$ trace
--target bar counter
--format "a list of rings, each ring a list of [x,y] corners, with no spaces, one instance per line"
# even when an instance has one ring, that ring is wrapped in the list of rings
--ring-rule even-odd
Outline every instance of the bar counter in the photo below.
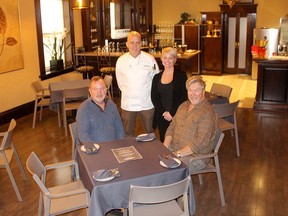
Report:
[[[197,75],[199,72],[199,70],[196,71],[194,66],[193,63],[194,57],[198,56],[200,52],[200,50],[196,50],[192,52],[186,52],[183,54],[178,54],[177,61],[175,67],[176,68],[187,73],[191,75],[196,73]],[[97,66],[97,62],[96,58],[99,54],[96,52],[84,52],[86,53],[80,53],[75,55],[77,56],[81,56],[85,55],[87,59],[87,64],[92,65],[90,64]],[[117,59],[124,53],[120,52],[110,52],[111,62],[112,60],[112,65],[115,66]],[[156,60],[158,64],[160,69],[164,69],[163,68],[161,60],[161,53],[150,53]],[[108,53],[106,52],[101,52],[100,55],[108,55]]]
[[[268,111],[279,112],[288,112],[288,60],[270,59],[257,59],[253,60],[258,64],[258,70],[257,87],[256,100],[254,104],[254,110]]]

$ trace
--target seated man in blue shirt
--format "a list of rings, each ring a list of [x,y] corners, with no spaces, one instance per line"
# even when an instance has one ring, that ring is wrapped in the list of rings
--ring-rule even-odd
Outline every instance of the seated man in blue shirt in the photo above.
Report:
[[[116,104],[110,99],[106,98],[107,92],[107,88],[104,81],[102,77],[98,76],[94,76],[91,80],[89,89],[90,97],[81,104],[77,112],[76,120],[77,124],[78,134],[79,141],[82,143],[92,142],[93,143],[102,142],[124,138],[125,134],[123,124],[119,113]]]

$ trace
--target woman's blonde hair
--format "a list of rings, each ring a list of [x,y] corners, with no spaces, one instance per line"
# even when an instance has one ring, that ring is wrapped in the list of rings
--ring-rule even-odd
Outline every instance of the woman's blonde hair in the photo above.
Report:
[[[177,50],[175,48],[171,47],[165,47],[167,48],[163,48],[162,51],[162,57],[166,54],[168,54],[172,56],[176,59],[177,59]]]

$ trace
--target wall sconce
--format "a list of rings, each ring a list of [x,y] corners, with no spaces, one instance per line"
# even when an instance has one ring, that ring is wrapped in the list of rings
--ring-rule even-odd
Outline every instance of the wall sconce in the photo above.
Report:
[[[72,9],[85,9],[89,8],[89,0],[74,0],[70,1],[72,2]]]
[[[231,9],[235,3],[236,3],[240,0],[223,0],[229,5],[230,9]]]

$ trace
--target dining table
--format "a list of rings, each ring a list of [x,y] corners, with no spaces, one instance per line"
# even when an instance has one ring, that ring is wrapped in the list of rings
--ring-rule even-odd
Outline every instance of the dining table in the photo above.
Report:
[[[90,204],[88,214],[90,216],[103,216],[108,212],[114,209],[128,208],[129,195],[130,185],[147,186],[160,186],[174,183],[183,179],[190,175],[188,167],[182,162],[179,166],[172,168],[168,168],[160,164],[159,155],[169,155],[175,157],[161,142],[156,139],[148,142],[140,142],[135,139],[135,137],[127,137],[122,139],[99,143],[99,150],[93,154],[89,154],[83,151],[83,146],[77,145],[76,160],[78,161],[81,179],[85,187],[90,191],[91,195]],[[104,170],[115,169],[116,167],[119,170],[120,176],[113,178],[108,181],[97,181],[93,175],[97,170]],[[122,151],[123,148],[133,148],[139,153],[140,157],[132,157],[130,156],[128,160],[119,160],[115,155],[116,151]],[[193,215],[195,211],[195,201],[192,180],[189,189],[189,207],[191,215]]]
[[[63,90],[66,89],[76,89],[86,87],[88,87],[90,83],[90,80],[88,79],[85,79],[81,80],[70,80],[54,82],[50,82],[49,85],[50,97],[50,101],[49,108],[53,111],[58,111],[58,106],[63,100]]]
[[[221,95],[216,95],[209,92],[205,91],[205,96],[210,103],[211,105],[216,104],[222,104],[229,103],[229,99],[228,98]]]

